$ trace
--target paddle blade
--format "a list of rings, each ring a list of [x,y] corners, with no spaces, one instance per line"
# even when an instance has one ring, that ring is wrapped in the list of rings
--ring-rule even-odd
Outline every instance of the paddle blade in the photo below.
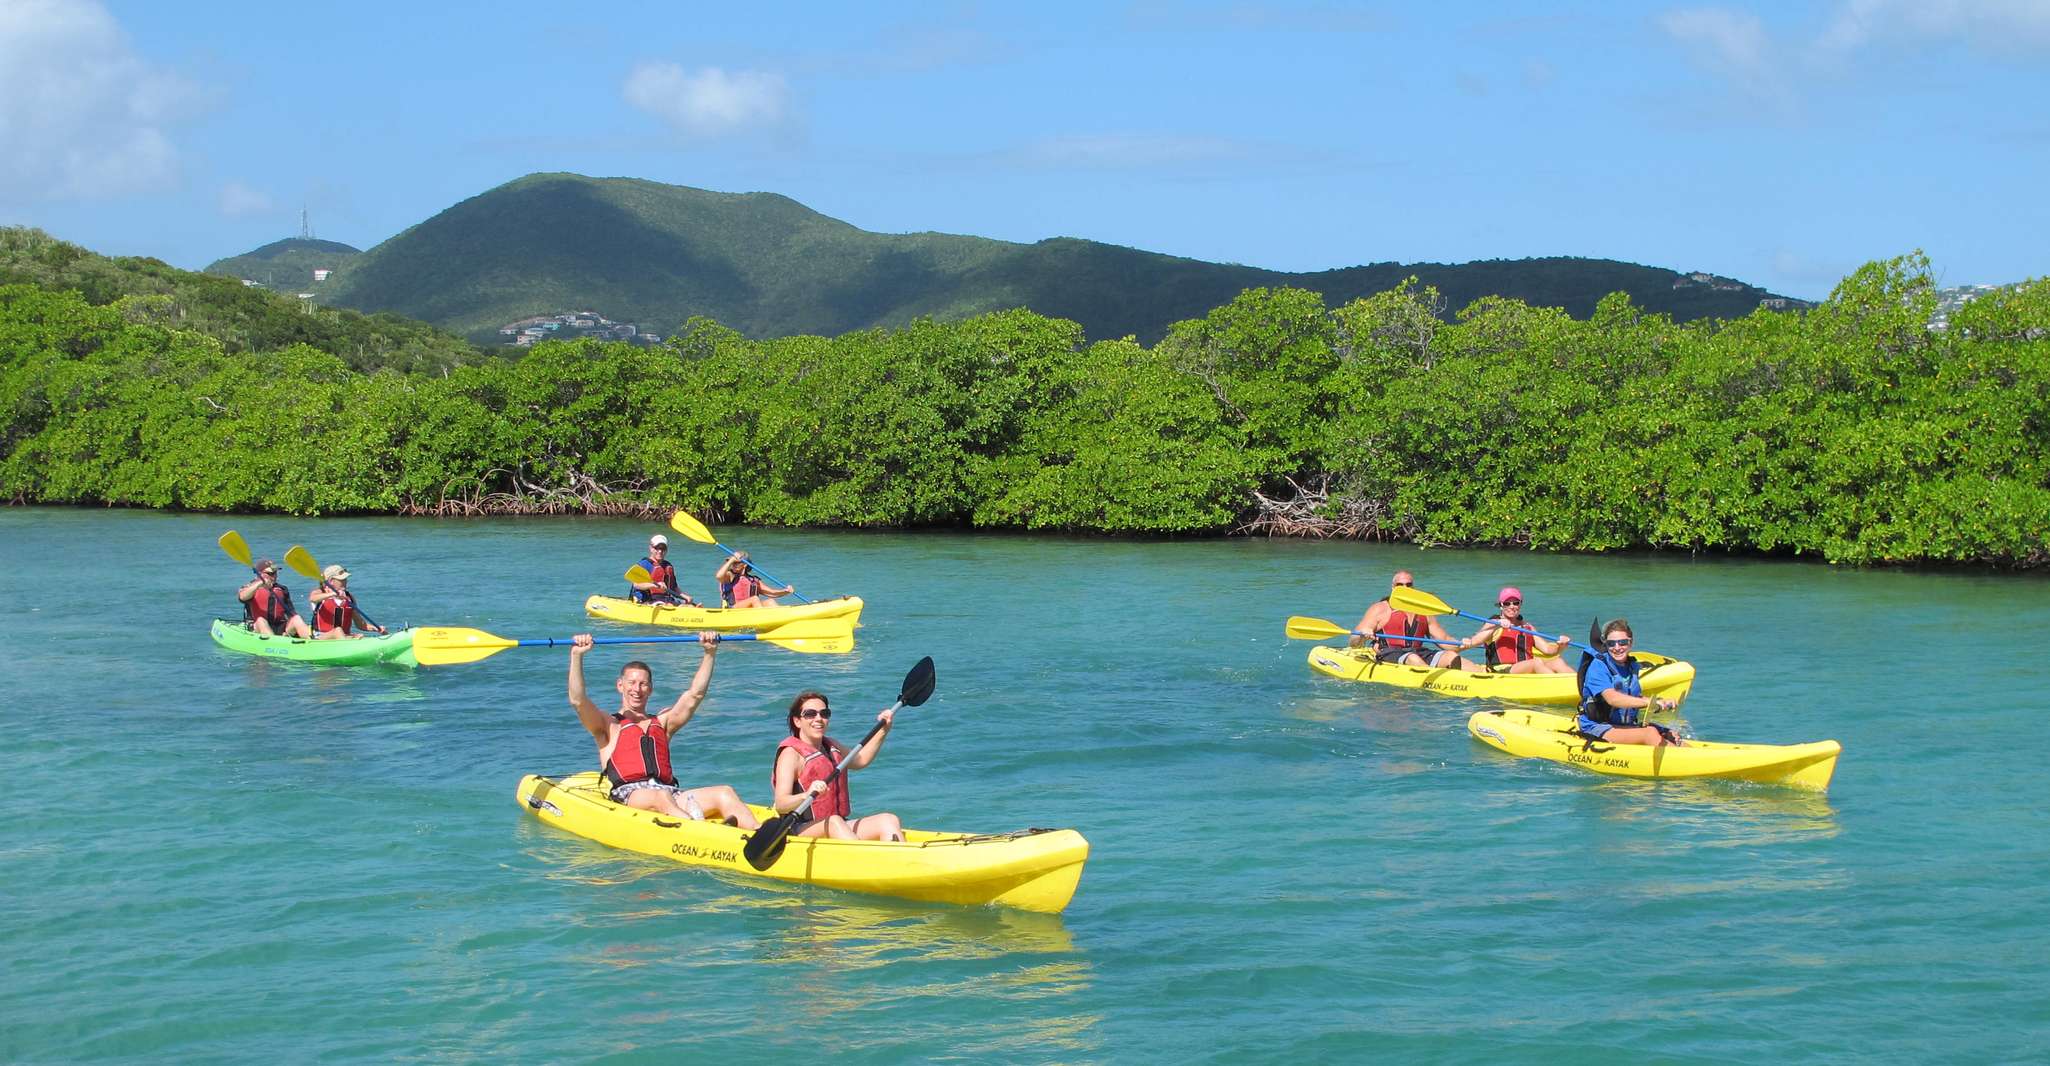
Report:
[[[898,701],[905,706],[916,707],[922,705],[933,693],[936,683],[936,673],[933,661],[929,656],[921,659],[907,674]]]
[[[768,643],[796,652],[811,654],[840,653],[851,651],[854,646],[853,626],[843,619],[813,619],[793,622],[768,630],[758,632],[754,635],[756,640]]]
[[[474,629],[453,627],[423,627],[415,630],[413,653],[420,665],[450,665],[479,661],[508,648],[517,647],[519,642]]]
[[[1284,634],[1290,639],[1321,640],[1333,637],[1350,635],[1350,631],[1327,620],[1303,616],[1291,616],[1287,621]]]
[[[294,545],[287,550],[284,559],[288,566],[301,575],[316,580],[322,579],[322,572],[318,563],[302,546]]]
[[[1428,593],[1412,587],[1396,587],[1391,590],[1389,602],[1394,609],[1422,615],[1439,615],[1456,613],[1455,609],[1447,605],[1443,601]]]
[[[238,532],[231,530],[221,535],[217,542],[223,551],[232,559],[245,566],[253,566],[253,560],[249,547],[246,542]]]
[[[671,516],[670,525],[673,530],[694,541],[706,544],[716,544],[717,542],[708,529],[686,511],[678,510]]]
[[[767,870],[781,855],[798,816],[794,813],[775,816],[755,830],[743,848],[743,855],[752,867],[759,871]]]
[[[652,581],[652,575],[648,570],[636,564],[625,572],[624,576],[626,581],[631,584],[647,583]]]

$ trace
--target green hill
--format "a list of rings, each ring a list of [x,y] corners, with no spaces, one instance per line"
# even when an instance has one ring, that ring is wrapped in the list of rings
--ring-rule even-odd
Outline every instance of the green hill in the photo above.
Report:
[[[274,242],[245,254],[216,261],[204,269],[206,273],[239,279],[253,280],[270,289],[290,293],[313,291],[333,283],[345,263],[361,254],[360,250],[344,243],[308,238],[293,238]],[[316,283],[313,272],[317,269],[335,270],[336,274],[324,282]]]
[[[0,286],[24,284],[55,291],[76,291],[92,306],[117,306],[130,323],[150,323],[211,335],[230,353],[266,352],[304,343],[338,356],[356,370],[435,371],[492,357],[462,339],[424,323],[382,313],[374,314],[311,305],[293,296],[243,284],[238,279],[176,269],[154,258],[102,256],[29,227],[0,227]]]
[[[490,342],[497,327],[530,315],[585,308],[667,334],[691,316],[704,315],[750,336],[827,335],[930,316],[945,320],[1020,306],[1080,323],[1092,338],[1134,335],[1151,344],[1175,321],[1200,317],[1250,287],[1295,285],[1319,291],[1333,304],[1385,290],[1412,274],[1445,294],[1448,314],[1485,295],[1502,295],[1586,317],[1608,292],[1625,291],[1639,307],[1683,319],[1743,317],[1771,293],[1724,279],[1698,282],[1674,271],[1607,260],[1555,258],[1449,264],[1378,264],[1311,273],[1289,273],[1181,258],[1078,239],[1058,238],[1027,244],[936,233],[869,233],[772,193],[728,194],[634,179],[536,173],[463,201],[350,260],[319,292],[319,298],[344,307],[400,313]]]

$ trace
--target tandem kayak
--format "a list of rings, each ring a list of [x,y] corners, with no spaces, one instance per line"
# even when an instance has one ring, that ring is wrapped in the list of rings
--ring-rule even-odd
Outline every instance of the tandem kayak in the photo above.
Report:
[[[1531,710],[1508,709],[1478,712],[1469,719],[1469,732],[1478,740],[1513,756],[1543,758],[1604,774],[1653,779],[1723,779],[1784,786],[1821,792],[1829,786],[1841,747],[1835,740],[1789,745],[1715,743],[1690,739],[1684,746],[1619,744],[1594,740],[1576,731],[1574,717]]]
[[[803,604],[750,608],[724,608],[693,605],[642,604],[623,598],[593,595],[585,603],[586,614],[625,623],[673,626],[690,629],[724,631],[772,628],[792,621],[843,618],[857,626],[864,603],[859,597],[845,596]]]
[[[414,630],[401,629],[382,636],[368,636],[358,639],[309,640],[256,634],[244,623],[216,619],[211,628],[212,639],[223,647],[239,653],[325,665],[363,665],[383,663],[410,667],[419,665],[413,653]]]
[[[1370,646],[1358,648],[1318,646],[1309,650],[1308,663],[1317,672],[1342,679],[1417,689],[1445,695],[1506,700],[1525,703],[1579,705],[1577,674],[1518,674],[1403,665],[1377,662]],[[1638,652],[1634,655],[1646,664],[1639,675],[1644,696],[1684,701],[1696,676],[1693,664],[1652,653]]]
[[[905,830],[905,842],[853,841],[792,837],[767,871],[756,871],[742,855],[751,832],[710,821],[688,821],[612,802],[604,779],[594,771],[557,778],[529,775],[520,779],[516,801],[543,820],[570,832],[613,847],[742,875],[908,899],[966,905],[994,904],[1048,913],[1064,910],[1076,890],[1089,850],[1087,841],[1074,830],[1029,829],[1005,834],[983,835]],[[758,806],[751,808],[765,822],[775,812]]]

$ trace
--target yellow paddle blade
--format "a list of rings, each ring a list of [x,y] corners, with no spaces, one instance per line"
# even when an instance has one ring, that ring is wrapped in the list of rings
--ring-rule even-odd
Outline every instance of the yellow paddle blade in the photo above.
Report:
[[[692,540],[704,544],[717,544],[716,540],[711,534],[708,528],[684,510],[678,510],[671,516],[670,525],[672,529]]]
[[[756,639],[795,652],[810,654],[843,653],[853,650],[854,644],[853,626],[843,619],[812,619],[792,622],[757,634]]]
[[[1391,592],[1389,599],[1390,604],[1394,609],[1422,615],[1436,615],[1457,613],[1454,609],[1436,597],[1422,590],[1411,587],[1395,587]]]
[[[287,550],[284,559],[288,566],[301,575],[311,579],[320,580],[322,576],[321,568],[315,559],[302,546],[294,545]]]
[[[1350,631],[1327,620],[1303,616],[1292,616],[1287,620],[1285,634],[1290,639],[1321,640],[1332,637],[1349,635]]]
[[[636,564],[625,572],[624,576],[626,581],[631,584],[647,583],[652,581],[652,575],[648,570]]]
[[[508,648],[519,646],[518,642],[479,630],[459,627],[422,627],[414,630],[413,654],[421,665],[449,665],[479,661]]]
[[[245,566],[253,566],[253,559],[248,545],[238,532],[231,530],[221,535],[217,542],[223,551],[232,559]]]

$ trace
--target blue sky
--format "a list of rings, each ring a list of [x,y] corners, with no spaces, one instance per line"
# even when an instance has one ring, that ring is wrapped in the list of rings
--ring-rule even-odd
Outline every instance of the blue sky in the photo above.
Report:
[[[0,0],[0,223],[35,225],[106,254],[150,254],[189,269],[297,232],[303,206],[318,236],[366,248],[458,201],[535,170],[636,177],[724,191],[774,191],[870,231],[948,231],[1024,242],[1067,235],[1209,260],[1301,271],[1357,264],[1582,255],[1729,275],[1791,295],[1818,299],[1860,262],[1925,248],[1943,284],[2014,281],[2050,273],[2050,2],[2036,0],[1831,0],[1819,3],[1606,4],[1176,3],[887,4],[231,3]]]

